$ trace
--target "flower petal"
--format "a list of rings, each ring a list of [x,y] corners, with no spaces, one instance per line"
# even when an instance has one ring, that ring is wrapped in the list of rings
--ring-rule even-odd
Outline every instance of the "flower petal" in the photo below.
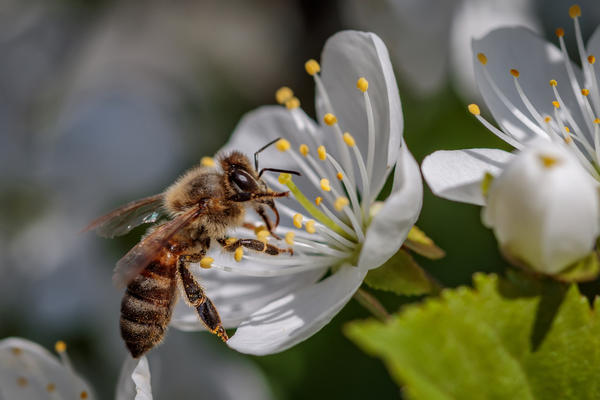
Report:
[[[122,367],[115,396],[116,400],[152,400],[151,379],[147,358],[143,356],[139,359],[134,359],[128,355]]]
[[[51,395],[57,398],[73,399],[79,398],[84,391],[89,398],[93,399],[93,393],[88,385],[68,367],[59,362],[55,356],[36,343],[20,338],[8,338],[0,341],[0,399],[43,399]]]
[[[379,267],[392,256],[396,253],[406,238],[407,234],[418,218],[422,205],[423,189],[419,167],[406,145],[401,148],[400,158],[396,166],[393,189],[390,195],[373,219],[366,233],[366,238],[362,248],[358,265],[363,271]]]
[[[380,156],[375,158],[371,184],[374,194],[381,189],[391,165],[395,162],[402,138],[403,120],[401,104],[397,84],[387,49],[379,37],[372,33],[353,31],[343,31],[332,36],[326,43],[322,54],[321,77],[333,110],[329,109],[323,100],[323,94],[317,90],[317,114],[320,122],[326,113],[331,112],[336,115],[342,131],[349,131],[355,138],[365,160],[367,156],[368,130],[367,115],[363,93],[356,88],[358,78],[364,77],[369,81],[368,91],[373,111],[375,132],[375,154]],[[329,146],[333,155],[339,160],[341,155],[333,144]],[[334,132],[326,132],[325,139],[332,144]],[[357,169],[355,176],[359,176]]]
[[[498,149],[467,149],[451,151],[436,151],[425,158],[422,164],[423,176],[434,194],[447,199],[479,205],[485,204],[481,189],[481,182],[486,172],[496,175],[500,173],[502,169],[509,160],[513,158],[513,154]]]
[[[240,352],[257,355],[263,355],[281,352],[308,338],[327,324],[349,300],[361,284],[367,272],[351,266],[345,266],[335,273],[318,283],[289,294],[271,303],[254,313],[249,321],[242,323],[233,336],[227,342],[230,347]]]
[[[557,89],[563,101],[561,107],[568,108],[581,129],[587,129],[569,80],[561,51],[555,46],[549,43],[526,28],[515,27],[494,30],[479,40],[474,40],[472,44],[476,81],[488,107],[501,127],[522,142],[538,137],[546,137],[544,129],[539,126],[536,130],[523,122],[514,114],[517,109],[537,125],[516,90],[513,77],[509,71],[515,68],[520,74],[518,81],[524,92],[541,116],[554,115],[552,102],[556,99],[549,83],[552,78],[558,82]],[[488,71],[491,78],[498,88],[512,103],[515,108],[509,109],[504,105],[485,76],[484,69]],[[488,60],[484,67],[475,57],[479,53],[484,53]],[[580,82],[582,82],[579,67],[569,61]]]

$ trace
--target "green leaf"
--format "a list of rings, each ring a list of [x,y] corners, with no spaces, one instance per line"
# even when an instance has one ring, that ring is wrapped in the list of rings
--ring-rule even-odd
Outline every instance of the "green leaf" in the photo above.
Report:
[[[413,226],[409,232],[408,236],[403,245],[403,246],[420,255],[433,260],[442,258],[445,256],[445,252],[434,243],[432,239],[427,236],[423,231],[416,226]]]
[[[400,249],[393,257],[380,267],[369,271],[364,281],[369,286],[374,289],[394,292],[399,295],[420,295],[430,293],[438,288],[434,282],[433,282],[407,251]]]
[[[572,265],[562,272],[555,276],[556,279],[565,282],[581,282],[593,280],[600,274],[600,264],[597,251],[593,251],[587,256]]]
[[[421,304],[408,307],[385,323],[369,320],[350,323],[345,328],[346,335],[365,351],[383,359],[394,379],[404,387],[408,399],[578,399],[600,399],[600,328],[598,312],[600,300],[596,301],[593,311],[586,298],[581,295],[575,285],[569,287],[549,280],[544,282],[523,282],[513,277],[513,281],[502,280],[493,275],[476,274],[474,289],[464,287],[443,291],[440,298],[431,298]]]

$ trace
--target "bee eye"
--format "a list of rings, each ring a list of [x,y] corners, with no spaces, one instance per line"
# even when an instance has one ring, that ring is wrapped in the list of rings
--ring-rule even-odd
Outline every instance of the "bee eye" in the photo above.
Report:
[[[257,190],[257,185],[253,177],[246,172],[242,170],[234,170],[230,176],[231,181],[239,192],[251,192]]]

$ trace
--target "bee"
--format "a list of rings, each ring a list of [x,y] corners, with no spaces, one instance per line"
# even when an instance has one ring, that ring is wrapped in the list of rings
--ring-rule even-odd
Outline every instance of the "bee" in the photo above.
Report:
[[[253,208],[263,221],[272,236],[279,239],[274,231],[280,220],[274,199],[288,196],[289,192],[275,192],[269,189],[261,177],[265,171],[283,172],[301,175],[297,172],[273,168],[264,168],[258,172],[258,154],[277,141],[277,138],[254,153],[254,168],[246,156],[237,150],[217,158],[220,169],[199,165],[189,170],[162,193],[128,203],[91,222],[84,231],[95,230],[99,235],[110,238],[127,233],[135,227],[145,223],[155,223],[141,241],[117,262],[112,281],[119,287],[126,287],[121,306],[120,327],[121,335],[129,351],[134,358],[140,357],[163,340],[179,291],[189,306],[195,308],[200,319],[211,333],[227,342],[228,338],[217,310],[189,269],[190,263],[199,262],[206,254],[214,241],[229,253],[241,247],[275,256],[284,253],[294,254],[291,248],[281,248],[256,239],[227,239],[227,230],[238,227],[254,227],[245,221],[246,208]],[[266,207],[273,211],[276,219],[274,224],[268,216]],[[164,222],[156,222],[161,214],[171,217]]]

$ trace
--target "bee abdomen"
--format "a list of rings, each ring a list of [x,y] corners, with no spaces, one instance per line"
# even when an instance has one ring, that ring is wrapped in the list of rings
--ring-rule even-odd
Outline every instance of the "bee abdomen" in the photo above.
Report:
[[[129,284],[121,304],[121,316],[120,321],[121,335],[133,357],[138,358],[161,341],[164,336],[167,326],[170,320],[175,297],[176,284],[175,275],[175,268],[152,263]]]

